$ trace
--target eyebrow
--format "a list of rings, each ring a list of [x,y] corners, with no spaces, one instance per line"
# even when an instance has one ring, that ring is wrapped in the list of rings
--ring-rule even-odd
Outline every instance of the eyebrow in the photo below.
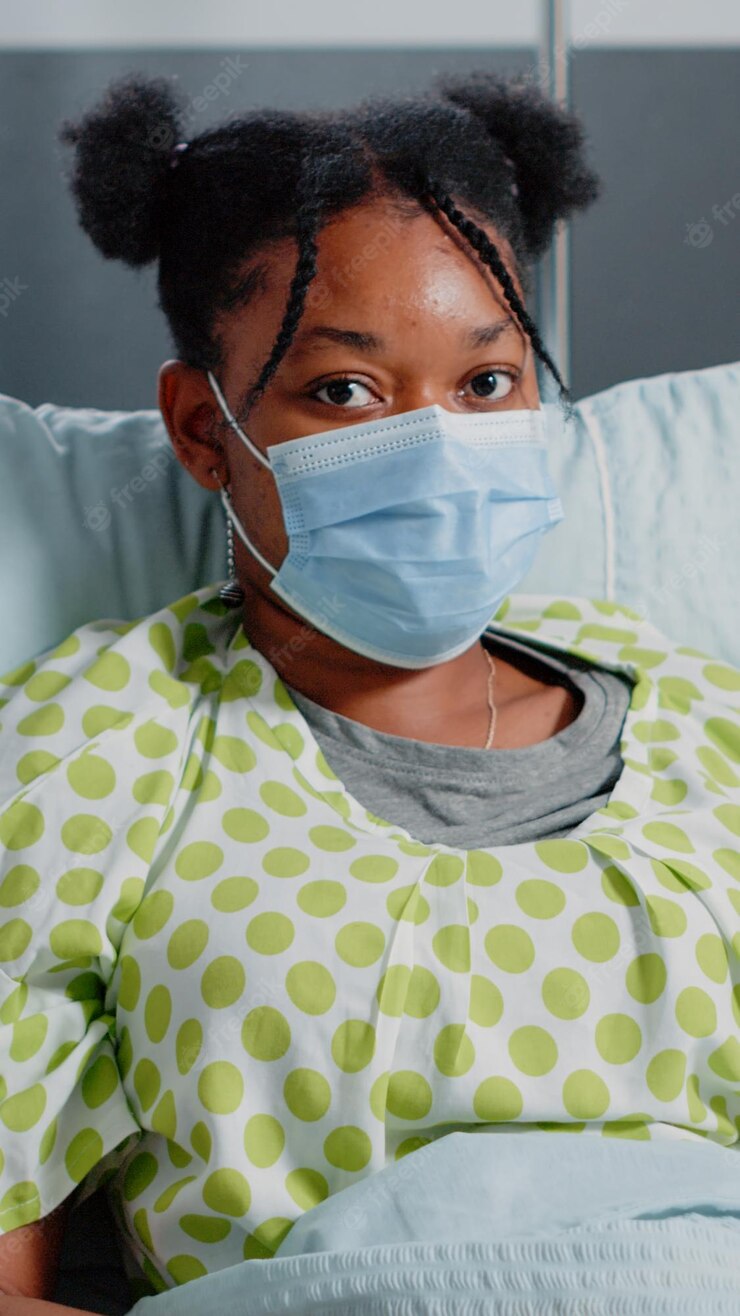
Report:
[[[292,346],[292,355],[296,358],[321,349],[327,341],[370,353],[376,353],[385,350],[389,345],[380,337],[372,333],[326,325],[318,325],[304,331],[296,337]],[[519,331],[511,317],[506,317],[490,324],[469,329],[462,337],[462,344],[471,348],[477,348],[493,343],[506,334]]]

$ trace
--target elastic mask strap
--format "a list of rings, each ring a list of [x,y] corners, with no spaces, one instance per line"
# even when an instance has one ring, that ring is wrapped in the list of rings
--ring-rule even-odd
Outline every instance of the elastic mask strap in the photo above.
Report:
[[[210,369],[207,374],[210,384],[225,418],[259,462],[268,469],[272,469],[269,461],[252,442],[240,427],[232,414],[216,380]]]
[[[273,576],[277,576],[277,571],[263,556],[251,542],[245,532],[235,512],[229,495],[222,484],[220,491],[220,496],[225,512],[245,546],[267,571]]]

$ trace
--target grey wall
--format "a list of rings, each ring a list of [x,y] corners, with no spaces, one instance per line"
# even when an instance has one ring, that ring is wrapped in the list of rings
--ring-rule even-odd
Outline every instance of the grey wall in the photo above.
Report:
[[[425,87],[436,71],[484,66],[501,71],[531,69],[536,55],[528,50],[240,50],[0,51],[0,391],[30,402],[126,409],[156,406],[156,376],[160,362],[173,354],[163,317],[157,307],[154,268],[136,272],[101,258],[78,227],[61,170],[68,157],[55,142],[59,121],[84,111],[114,77],[127,70],[178,75],[190,108],[185,136],[259,105],[293,108],[349,105],[364,95]],[[580,398],[628,378],[716,364],[740,358],[740,164],[737,125],[740,120],[740,50],[581,50],[573,56],[573,101],[584,120],[592,142],[592,160],[604,179],[604,198],[573,223],[573,393]],[[203,107],[192,105],[218,73],[232,69],[231,82]]]

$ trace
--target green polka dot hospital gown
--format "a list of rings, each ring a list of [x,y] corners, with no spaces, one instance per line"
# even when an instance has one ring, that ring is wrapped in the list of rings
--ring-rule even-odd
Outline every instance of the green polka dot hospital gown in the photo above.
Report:
[[[83,1197],[104,1181],[121,1230],[127,1267],[157,1292],[250,1258],[270,1257],[302,1212],[434,1138],[457,1129],[553,1130],[606,1137],[709,1139],[728,1147],[740,1140],[740,670],[689,646],[676,646],[636,611],[607,601],[512,593],[497,610],[490,629],[569,652],[630,678],[631,696],[620,744],[624,768],[608,801],[566,837],[469,851],[426,843],[370,812],[344,789],[269,660],[248,643],[239,612],[224,609],[215,583],[135,622],[95,621],[0,681],[0,1076],[0,1232],[43,1217],[76,1190]]]

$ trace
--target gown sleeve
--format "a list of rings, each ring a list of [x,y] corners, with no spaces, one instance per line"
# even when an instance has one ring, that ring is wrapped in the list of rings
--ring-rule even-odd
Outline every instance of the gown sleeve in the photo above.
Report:
[[[0,1234],[45,1217],[75,1190],[106,1155],[140,1130],[126,1096],[111,983],[124,930],[139,908],[178,772],[180,749],[176,731],[166,725],[173,708],[156,694],[158,662],[145,630],[137,637],[137,623],[95,622],[79,628],[56,648],[0,678]]]

